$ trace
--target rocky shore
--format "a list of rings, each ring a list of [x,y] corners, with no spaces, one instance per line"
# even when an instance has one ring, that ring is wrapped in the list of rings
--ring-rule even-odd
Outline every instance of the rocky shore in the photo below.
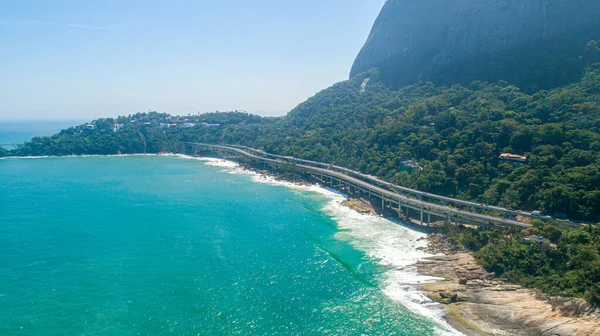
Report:
[[[538,335],[583,336],[600,335],[600,316],[585,300],[564,298],[548,297],[534,290],[526,289],[518,285],[507,283],[493,274],[486,271],[477,264],[473,256],[463,251],[441,234],[431,234],[427,237],[429,251],[439,254],[416,263],[419,273],[442,278],[438,281],[422,285],[422,290],[426,292],[429,298],[442,304],[447,322],[458,330],[468,335]]]
[[[367,214],[376,215],[377,213],[376,211],[370,203],[363,199],[349,198],[342,202],[342,205],[346,206],[362,214]]]
[[[419,287],[433,301],[441,303],[447,322],[456,329],[469,336],[491,335],[600,336],[600,313],[592,308],[585,300],[544,296],[540,292],[509,283],[487,271],[477,264],[475,258],[441,233],[431,233],[426,237],[428,244],[425,250],[436,255],[420,261],[415,265],[420,274],[436,277],[440,280],[423,284]],[[247,166],[245,168],[277,180],[303,185],[311,184],[300,176],[292,174],[280,174]],[[376,211],[366,199],[348,198],[342,204],[360,213],[377,215]]]

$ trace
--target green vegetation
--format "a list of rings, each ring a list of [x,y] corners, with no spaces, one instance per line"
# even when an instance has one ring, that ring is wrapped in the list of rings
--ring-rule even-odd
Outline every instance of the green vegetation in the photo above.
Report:
[[[539,210],[551,215],[595,222],[600,221],[600,66],[589,66],[582,80],[565,87],[528,94],[504,82],[496,83],[475,82],[468,86],[437,87],[432,84],[414,85],[394,91],[377,80],[377,73],[371,72],[350,81],[339,83],[307,100],[282,118],[263,118],[239,112],[210,114],[177,118],[177,127],[165,128],[167,114],[147,113],[113,119],[96,119],[92,131],[83,125],[65,130],[52,137],[34,139],[10,154],[15,155],[44,155],[150,153],[181,150],[180,141],[196,141],[247,145],[274,153],[333,163],[381,177],[391,182],[435,193],[527,210]],[[499,155],[506,152],[529,156],[527,163],[521,166],[500,160]],[[402,162],[415,159],[423,169],[412,169]],[[365,77],[372,78],[364,93],[359,89]],[[200,126],[199,122],[218,123],[218,127]],[[184,122],[197,123],[194,127],[183,127]],[[114,123],[125,125],[114,133]]]
[[[396,90],[383,84],[377,71],[372,71],[334,85],[312,97],[281,118],[264,118],[237,111],[228,113],[216,112],[196,116],[178,117],[154,112],[104,119],[64,130],[51,137],[37,138],[9,152],[0,149],[0,155],[57,155],[180,152],[184,141],[247,145],[273,153],[332,163],[375,175],[394,183],[434,193],[525,210],[538,209],[549,215],[596,222],[600,221],[600,63],[600,50],[598,41],[591,41],[581,58],[588,64],[581,79],[567,86],[527,94],[509,83],[474,82],[467,86],[437,87],[430,83],[409,86]],[[574,229],[535,221],[535,226],[526,232],[474,231],[453,232],[453,237],[474,252],[477,258],[487,269],[524,285],[539,288],[547,293],[582,297],[600,304],[600,229],[594,225]],[[501,152],[528,156],[525,164],[500,160]],[[540,245],[522,240],[529,234],[541,234],[551,241]],[[361,85],[370,79],[364,90]]]
[[[592,221],[600,220],[600,78],[597,68],[590,67],[582,80],[567,87],[528,95],[505,83],[492,84],[477,82],[466,88],[459,85],[441,89],[430,84],[406,87],[397,91],[390,90],[371,79],[367,91],[360,94],[359,88],[362,78],[338,84],[301,104],[286,117],[272,125],[255,124],[248,127],[231,127],[209,134],[199,134],[197,138],[213,142],[240,143],[263,149],[269,152],[334,163],[382,177],[388,181],[430,192],[515,208],[533,210],[538,209],[548,214]],[[499,155],[505,152],[528,155],[528,164],[517,166],[500,160]],[[410,170],[402,161],[416,159],[424,170]]]
[[[595,226],[589,225],[575,228],[566,226],[559,223],[544,223],[534,220],[534,226],[523,231],[517,230],[508,231],[502,230],[492,230],[480,231],[465,229],[459,232],[451,227],[447,230],[448,236],[464,247],[472,250],[479,263],[489,271],[495,272],[498,276],[528,287],[536,288],[547,294],[570,297],[581,297],[595,304],[600,304],[600,223]],[[541,244],[524,240],[529,235],[541,235],[546,238]]]
[[[154,112],[133,114],[126,117],[98,119],[88,124],[76,126],[63,130],[57,134],[49,137],[38,137],[10,152],[10,155],[26,156],[100,154],[104,155],[115,154],[174,152],[180,151],[182,147],[178,139],[189,133],[192,128],[197,129],[193,132],[207,131],[211,132],[217,127],[227,127],[233,124],[237,125],[259,123],[270,123],[271,119],[235,111],[237,112],[219,112],[204,114],[200,116],[173,117],[167,114]]]

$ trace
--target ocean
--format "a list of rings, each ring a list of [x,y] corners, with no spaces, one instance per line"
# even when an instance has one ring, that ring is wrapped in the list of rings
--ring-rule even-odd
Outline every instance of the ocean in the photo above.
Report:
[[[227,161],[176,156],[99,156],[48,158],[9,158],[0,160],[0,335],[7,335],[453,335],[457,334],[441,318],[439,310],[414,288],[415,283],[431,280],[416,273],[409,265],[427,255],[417,248],[424,246],[423,234],[378,217],[359,214],[341,205],[342,195],[316,186],[304,187],[283,183],[246,171]]]
[[[57,133],[61,130],[73,126],[84,123],[80,120],[0,120],[0,146],[9,149],[15,148],[15,145],[30,141],[33,137],[44,136],[49,136]]]

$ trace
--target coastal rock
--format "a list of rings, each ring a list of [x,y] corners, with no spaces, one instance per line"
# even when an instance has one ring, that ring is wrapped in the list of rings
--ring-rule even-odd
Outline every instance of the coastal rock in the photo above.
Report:
[[[574,316],[572,317],[582,316],[593,311],[593,307],[589,303],[583,299],[574,298],[554,297],[550,297],[549,299],[554,309],[560,310],[560,313],[566,316]]]
[[[457,243],[449,239],[446,235],[439,233],[432,233],[426,237],[428,244],[424,250],[429,253],[436,254],[441,253],[447,255],[451,255],[455,253],[464,252],[464,249],[460,248]]]
[[[352,198],[348,198],[348,199],[342,202],[342,205],[346,206],[360,213],[376,215],[377,213],[371,204],[367,201],[362,199]]]
[[[547,88],[565,84],[579,78],[586,62],[579,57],[589,41],[597,39],[600,31],[600,0],[550,0],[536,1],[514,0],[387,0],[376,21],[365,44],[354,62],[350,76],[352,78],[373,68],[378,68],[383,79],[399,87],[421,81],[432,81],[439,84],[469,83],[474,80],[498,81],[505,80],[524,88],[538,87]]]
[[[453,303],[458,302],[458,294],[456,293],[442,291],[442,292],[439,293],[439,296],[443,299],[448,299],[450,303]]]
[[[490,280],[494,275],[477,266],[475,259],[467,253],[459,253],[451,255],[437,255],[415,264],[420,273],[444,279],[423,285],[423,289],[429,292],[428,297],[442,304],[447,313],[445,317],[453,327],[468,335],[558,335],[562,336],[581,335],[600,335],[600,315],[591,308],[584,300],[550,297],[544,295],[537,291],[525,289],[518,285],[507,284],[501,279]]]

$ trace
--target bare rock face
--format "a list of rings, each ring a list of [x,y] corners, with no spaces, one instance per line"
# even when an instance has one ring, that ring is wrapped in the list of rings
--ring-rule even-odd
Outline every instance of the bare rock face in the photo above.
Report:
[[[351,71],[351,78],[370,69],[379,68],[382,79],[396,85],[405,85],[423,81],[433,81],[440,84],[467,83],[473,80],[485,80],[489,81],[506,80],[526,88],[536,86],[541,88],[562,85],[579,78],[586,62],[580,57],[588,41],[600,38],[600,1],[596,0],[388,0],[384,6],[372,29],[369,38],[356,59]]]

